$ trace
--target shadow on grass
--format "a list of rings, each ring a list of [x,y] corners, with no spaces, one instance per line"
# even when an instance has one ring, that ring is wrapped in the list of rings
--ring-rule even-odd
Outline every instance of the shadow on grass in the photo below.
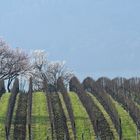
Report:
[[[0,117],[0,124],[4,124],[5,122],[6,117]]]
[[[50,117],[42,116],[32,116],[32,124],[46,124],[46,122],[50,121],[49,118]],[[85,120],[83,121],[89,120],[89,118],[83,117],[75,117],[75,120]]]
[[[50,117],[42,116],[32,116],[32,124],[46,124],[46,122],[50,121],[49,118]],[[89,119],[85,117],[75,117],[75,120],[85,120],[85,121]],[[5,124],[5,117],[0,117],[0,124]],[[21,120],[22,123],[22,116],[20,120],[19,118],[19,122]],[[13,117],[13,119],[14,119],[14,118]]]

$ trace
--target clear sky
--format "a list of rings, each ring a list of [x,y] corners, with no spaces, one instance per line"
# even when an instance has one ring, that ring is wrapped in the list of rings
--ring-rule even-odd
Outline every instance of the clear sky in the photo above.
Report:
[[[124,77],[139,76],[140,78],[140,0],[1,0],[0,5],[0,35],[6,41],[13,47],[21,47],[27,50],[40,49],[44,49],[48,52],[49,56],[49,60],[66,60],[68,67],[74,70],[79,77],[81,79],[87,76],[92,76],[93,78],[97,78],[101,76],[107,76],[112,78],[118,76],[126,76]]]

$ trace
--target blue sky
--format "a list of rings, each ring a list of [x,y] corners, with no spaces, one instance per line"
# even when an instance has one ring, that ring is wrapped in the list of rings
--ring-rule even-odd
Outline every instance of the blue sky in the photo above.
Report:
[[[112,78],[118,76],[132,77],[133,76],[140,76],[140,14],[140,0],[116,0],[118,1],[110,0],[3,0],[0,4],[0,36],[4,38],[12,47],[21,47],[28,51],[35,49],[44,49],[49,53],[48,60],[66,60],[68,67],[74,70],[80,79],[82,79],[87,76],[91,76],[96,79],[101,76],[107,76]]]

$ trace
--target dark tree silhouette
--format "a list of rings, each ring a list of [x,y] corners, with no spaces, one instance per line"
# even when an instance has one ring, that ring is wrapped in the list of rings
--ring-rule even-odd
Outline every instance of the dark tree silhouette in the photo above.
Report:
[[[76,92],[83,105],[87,111],[88,114],[92,123],[94,131],[95,131],[95,133],[98,138],[100,137],[102,140],[106,140],[107,138],[111,139],[115,139],[114,138],[112,131],[111,131],[108,123],[104,116],[100,110],[89,95],[85,92],[83,87],[80,83],[78,79],[75,77],[73,77],[70,81],[69,88],[70,86],[70,90]]]
[[[27,109],[28,112],[27,117],[28,128],[29,132],[29,140],[33,139],[32,138],[31,135],[32,137],[31,130],[31,120],[32,116],[31,118],[32,110],[32,94],[33,90],[32,85],[32,79],[30,76],[29,85],[28,97],[27,104],[28,106],[27,107],[28,111]]]
[[[4,79],[0,80],[0,99],[3,94],[4,93],[6,92],[4,80],[2,80]]]
[[[27,93],[21,92],[20,93],[18,102],[17,111],[16,109],[16,114],[14,122],[14,136],[13,134],[14,138],[12,139],[17,140],[26,140],[26,126],[27,110]]]
[[[16,98],[19,91],[19,80],[16,78],[14,82],[13,87],[11,91],[11,95],[9,99],[8,109],[7,112],[5,124],[6,138],[6,140],[9,140],[10,132],[11,124],[13,116],[13,113],[16,101]]]
[[[120,140],[122,136],[120,132],[121,132],[121,127],[120,120],[117,110],[112,101],[104,89],[106,82],[104,82],[109,80],[109,79],[104,77],[100,78],[95,82],[92,78],[88,77],[83,81],[83,86],[85,90],[91,93],[95,96],[96,96],[96,97],[103,106],[108,114],[109,114],[113,122],[118,133],[120,137]]]
[[[66,107],[67,108],[71,123],[74,136],[75,140],[76,140],[76,131],[75,124],[75,120],[72,107],[71,101],[66,88],[63,82],[63,78],[59,77],[57,81],[57,91],[61,93],[63,97]]]

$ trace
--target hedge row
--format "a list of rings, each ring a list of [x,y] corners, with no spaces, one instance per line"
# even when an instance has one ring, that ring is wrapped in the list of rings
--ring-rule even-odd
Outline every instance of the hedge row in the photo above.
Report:
[[[27,116],[28,130],[29,140],[32,140],[31,125],[32,119],[31,120],[32,116],[31,118],[32,114],[32,91],[33,93],[32,84],[32,78],[30,78],[29,83],[29,89],[28,93],[27,106],[28,104],[27,110],[28,114],[27,112]]]
[[[86,91],[90,92],[96,96],[96,97],[99,101],[104,107],[106,111],[110,116],[112,120],[119,135],[120,140],[122,137],[121,119],[120,118],[117,111],[115,106],[112,101],[108,95],[102,87],[100,83],[100,78],[96,83],[93,79],[89,77],[87,78],[83,81],[83,86]]]
[[[52,110],[54,118],[53,119],[54,123],[54,127],[56,135],[57,140],[61,140],[64,139],[69,140],[69,136],[67,124],[66,119],[62,106],[61,101],[60,101],[58,93],[51,93],[51,100]]]
[[[26,140],[26,130],[27,114],[27,94],[23,93],[20,93],[18,102],[17,111],[16,109],[16,114],[14,122],[14,136],[13,134],[14,140]]]
[[[17,95],[19,91],[19,80],[17,79],[15,79],[12,90],[11,91],[11,95],[9,99],[8,109],[7,112],[5,124],[6,138],[8,140],[9,140],[10,135],[10,131],[12,119],[15,105]]]
[[[88,114],[90,118],[93,125],[94,130],[97,137],[97,138],[101,138],[103,140],[110,139],[114,139],[114,137],[112,131],[111,131],[108,123],[100,110],[97,106],[93,101],[90,96],[90,95],[87,94],[84,90],[84,89],[77,78],[75,77],[73,77],[70,82],[70,91],[72,91],[76,92],[83,105],[87,111]]]
[[[108,93],[118,102],[121,103],[125,110],[129,112],[130,115],[136,124],[139,130],[140,130],[140,110],[138,106],[137,106],[133,100],[129,95],[130,95],[128,91],[126,90],[128,89],[124,89],[123,82],[124,84],[124,79],[120,78],[117,78],[112,80],[106,79],[104,80],[105,84],[104,88],[107,92]]]
[[[57,82],[57,85],[58,91],[62,94],[63,98],[64,101],[68,112],[71,123],[74,136],[74,139],[76,140],[76,131],[75,124],[75,120],[72,107],[71,101],[69,95],[68,97],[68,93],[66,87],[64,85],[62,78],[59,78]]]

